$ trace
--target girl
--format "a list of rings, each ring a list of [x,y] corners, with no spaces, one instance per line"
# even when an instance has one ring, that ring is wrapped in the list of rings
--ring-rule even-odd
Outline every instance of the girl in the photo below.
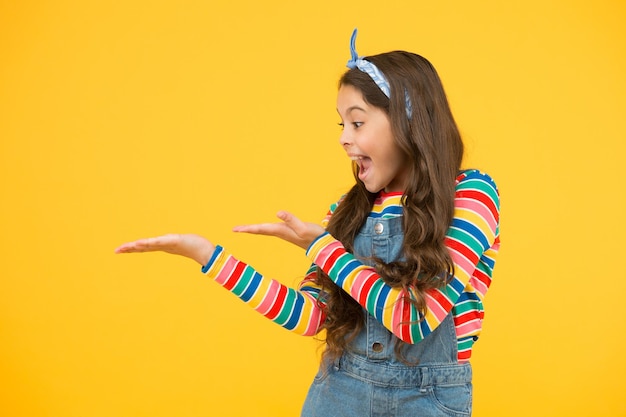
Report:
[[[322,226],[307,223],[286,212],[278,212],[279,222],[234,227],[234,231],[279,237],[303,248],[313,264],[296,291],[266,277],[198,235],[168,235],[127,243],[116,249],[117,253],[160,251],[186,256],[200,263],[203,272],[273,321],[296,333],[313,336],[325,328],[327,349],[303,407],[302,416],[470,416],[472,396],[470,355],[481,329],[484,295],[490,284],[499,241],[499,194],[491,177],[476,170],[459,170],[464,149],[440,80],[432,65],[421,56],[400,50],[360,59],[355,50],[356,29],[352,35],[350,69],[340,78],[337,105],[343,130],[339,142],[352,161],[356,183],[338,203],[332,206]]]

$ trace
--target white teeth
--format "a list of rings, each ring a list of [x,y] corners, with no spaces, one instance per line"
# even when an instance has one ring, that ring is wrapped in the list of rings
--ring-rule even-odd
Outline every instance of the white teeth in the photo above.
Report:
[[[364,158],[361,156],[351,156],[350,159],[354,161],[361,160]]]

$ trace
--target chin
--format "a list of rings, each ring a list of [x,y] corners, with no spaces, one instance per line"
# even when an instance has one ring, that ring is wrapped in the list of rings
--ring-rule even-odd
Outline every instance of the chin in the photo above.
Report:
[[[366,190],[371,193],[375,194],[381,191],[384,187],[373,186],[365,185]]]

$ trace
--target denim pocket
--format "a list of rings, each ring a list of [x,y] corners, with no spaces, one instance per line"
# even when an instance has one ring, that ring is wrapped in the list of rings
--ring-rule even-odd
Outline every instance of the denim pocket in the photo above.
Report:
[[[430,388],[430,395],[434,405],[435,405],[442,411],[452,416],[467,416],[471,415],[472,403],[472,383],[467,384],[449,385],[435,385]]]
[[[332,365],[327,365],[321,364],[314,378],[313,383],[322,383],[329,375],[331,373],[335,371],[335,367],[331,364]]]

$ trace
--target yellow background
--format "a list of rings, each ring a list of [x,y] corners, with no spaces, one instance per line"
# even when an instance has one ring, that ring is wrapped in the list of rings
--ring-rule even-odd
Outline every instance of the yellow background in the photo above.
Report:
[[[296,416],[317,366],[318,342],[290,334],[261,317],[199,273],[199,267],[186,259],[158,254],[116,256],[112,250],[123,241],[168,232],[203,233],[264,273],[290,285],[298,282],[308,264],[301,250],[268,238],[236,235],[229,230],[236,224],[272,220],[276,210],[287,209],[308,220],[318,220],[352,181],[348,162],[339,146],[335,103],[336,83],[348,58],[349,36],[354,26],[360,30],[357,48],[362,55],[403,48],[423,54],[438,67],[467,146],[466,167],[479,167],[495,176],[502,194],[502,249],[489,295],[484,333],[474,352],[475,416],[626,416],[624,346],[626,277],[623,270],[625,191],[622,181],[626,138],[626,4],[618,0],[501,2],[497,1],[311,2],[275,1],[0,1],[0,416],[106,417],[147,416]]]

